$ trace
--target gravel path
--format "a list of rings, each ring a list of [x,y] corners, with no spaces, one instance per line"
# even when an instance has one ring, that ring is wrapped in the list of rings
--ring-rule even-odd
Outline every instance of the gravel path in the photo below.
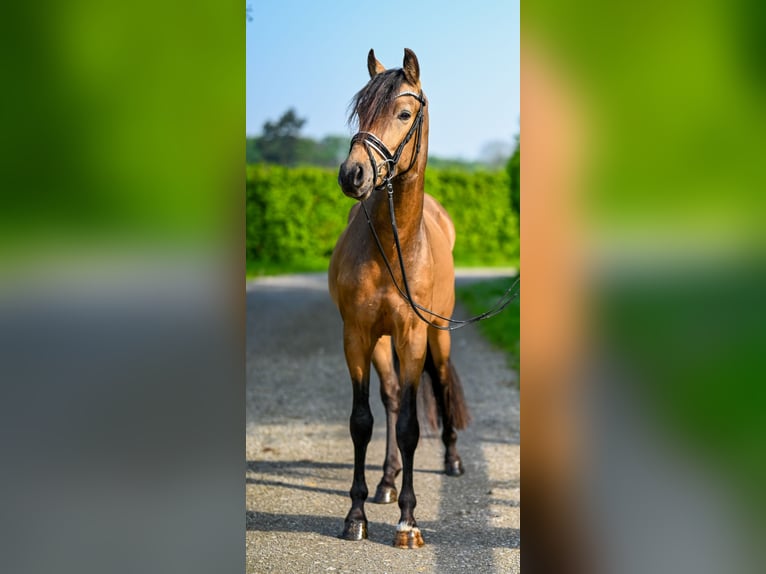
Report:
[[[443,447],[439,438],[422,432],[415,459],[416,516],[427,545],[418,550],[400,550],[391,546],[399,513],[398,505],[366,504],[370,539],[358,543],[337,539],[350,504],[348,494],[352,476],[353,450],[348,428],[352,389],[342,354],[341,320],[327,292],[325,273],[264,278],[247,283],[247,376],[246,561],[248,573],[450,573],[455,572],[500,573],[519,572],[519,396],[515,386],[516,374],[508,368],[503,355],[489,347],[472,326],[453,334],[453,355],[475,422],[459,435],[458,446],[467,474],[455,479],[442,474]],[[385,416],[377,391],[377,376],[373,375],[371,395],[375,426],[367,457],[367,483],[372,493],[379,479],[384,452]],[[474,280],[481,275],[459,276],[458,282]],[[468,315],[458,307],[455,317]]]

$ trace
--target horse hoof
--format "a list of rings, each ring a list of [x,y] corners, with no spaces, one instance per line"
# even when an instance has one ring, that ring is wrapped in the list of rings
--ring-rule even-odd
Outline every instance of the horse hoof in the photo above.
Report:
[[[367,525],[367,521],[352,520],[346,522],[342,533],[340,537],[346,540],[359,541],[368,538]]]
[[[397,489],[395,487],[381,484],[379,484],[376,490],[375,496],[372,498],[372,502],[378,504],[387,504],[391,503],[396,502],[398,497],[397,493]]]
[[[464,469],[460,458],[452,461],[445,461],[445,473],[449,476],[460,476],[464,474]]]
[[[419,528],[413,527],[407,530],[397,530],[394,541],[393,546],[404,549],[412,549],[421,547],[425,544]]]

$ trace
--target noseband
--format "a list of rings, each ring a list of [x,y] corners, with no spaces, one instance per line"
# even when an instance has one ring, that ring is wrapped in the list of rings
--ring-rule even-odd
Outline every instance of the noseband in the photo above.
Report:
[[[380,190],[391,185],[391,180],[396,176],[410,171],[414,165],[420,151],[423,117],[423,113],[426,103],[422,93],[418,94],[410,91],[399,93],[396,97],[411,96],[417,99],[421,105],[407,134],[393,154],[379,138],[370,132],[360,131],[352,137],[350,147],[359,142],[365,145],[376,182],[379,174],[373,151],[381,157],[386,168],[386,174],[380,185],[374,187],[375,190]],[[410,164],[404,171],[397,173],[396,168],[404,148],[416,133],[415,148]]]

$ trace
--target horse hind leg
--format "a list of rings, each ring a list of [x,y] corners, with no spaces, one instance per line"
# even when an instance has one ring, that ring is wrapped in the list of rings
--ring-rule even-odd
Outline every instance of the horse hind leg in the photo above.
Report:
[[[386,451],[383,466],[383,475],[378,485],[374,496],[370,501],[380,504],[386,504],[396,502],[398,493],[395,484],[395,479],[402,469],[402,465],[396,440],[396,423],[400,408],[399,385],[396,371],[398,367],[396,357],[392,348],[390,336],[383,336],[377,343],[373,352],[372,362],[380,378],[380,394],[386,413]]]
[[[457,430],[464,430],[470,422],[470,414],[465,400],[461,381],[449,357],[450,349],[450,337],[449,333],[438,331],[430,335],[424,368],[432,383],[435,398],[442,424],[442,439],[445,449],[444,469],[447,476],[459,476],[464,474],[464,468],[456,447],[457,439]]]

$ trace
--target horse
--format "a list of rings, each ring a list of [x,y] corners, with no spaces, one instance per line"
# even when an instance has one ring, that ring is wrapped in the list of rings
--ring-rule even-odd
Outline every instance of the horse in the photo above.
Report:
[[[464,468],[456,447],[457,431],[465,428],[471,420],[461,383],[450,358],[451,340],[447,325],[455,303],[453,250],[456,230],[445,208],[423,190],[427,159],[429,124],[427,100],[421,88],[419,60],[411,50],[405,48],[402,68],[386,69],[369,50],[367,64],[370,80],[351,100],[349,123],[356,121],[360,131],[352,138],[349,153],[339,170],[338,181],[343,193],[358,202],[350,210],[348,221],[333,250],[328,272],[329,292],[342,317],[344,354],[353,387],[353,401],[349,427],[354,449],[354,472],[350,491],[351,507],[345,519],[341,539],[360,540],[367,538],[365,459],[374,424],[369,402],[371,362],[379,375],[381,397],[385,407],[387,436],[383,473],[372,502],[384,504],[397,501],[401,512],[393,544],[400,548],[416,548],[425,544],[413,514],[417,503],[413,485],[414,455],[420,435],[417,412],[417,398],[420,382],[430,380],[442,429],[445,473],[449,476],[462,476]],[[401,493],[397,493],[395,478],[402,472]]]

